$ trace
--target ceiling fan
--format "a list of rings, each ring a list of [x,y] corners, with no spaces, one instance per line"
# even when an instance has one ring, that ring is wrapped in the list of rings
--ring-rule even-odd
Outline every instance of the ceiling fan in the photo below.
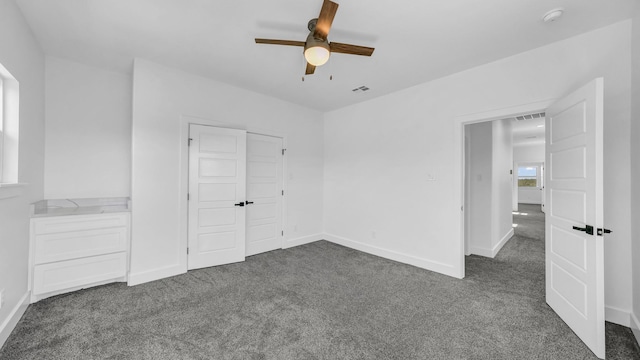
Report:
[[[339,5],[329,0],[324,0],[319,16],[309,21],[307,26],[310,32],[305,41],[280,40],[255,38],[255,42],[259,44],[271,44],[278,45],[299,46],[304,48],[304,56],[307,62],[305,75],[309,75],[314,73],[316,67],[325,64],[328,60],[331,53],[339,53],[366,56],[371,56],[375,48],[327,41],[331,26]]]

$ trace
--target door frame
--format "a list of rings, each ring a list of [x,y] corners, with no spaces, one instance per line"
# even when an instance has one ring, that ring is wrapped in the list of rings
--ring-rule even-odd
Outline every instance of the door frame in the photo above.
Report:
[[[459,226],[458,238],[457,246],[458,244],[459,261],[457,277],[461,279],[465,277],[465,229],[466,209],[464,208],[466,192],[465,185],[465,125],[467,125],[503,119],[529,113],[544,112],[556,99],[546,99],[544,100],[497,109],[474,113],[459,115],[454,118],[454,129],[455,133],[454,140],[454,159],[457,159],[458,165],[454,167],[454,185],[458,190],[456,192],[460,211],[458,220]]]
[[[283,147],[287,149],[287,138],[285,134],[280,132],[253,126],[245,124],[241,124],[218,120],[208,119],[190,115],[181,114],[179,122],[180,149],[179,168],[179,189],[178,196],[180,224],[179,239],[179,245],[176,251],[179,255],[177,265],[183,274],[188,271],[188,259],[187,255],[188,241],[188,212],[189,208],[187,199],[187,195],[189,190],[189,180],[188,176],[189,164],[189,128],[190,124],[242,130],[250,133],[282,138]],[[288,180],[287,151],[283,157],[283,189],[285,193],[283,197],[282,210],[282,226],[284,230],[287,225],[286,219],[287,209],[286,201],[288,192]],[[282,239],[283,245],[287,241],[288,235],[286,232]]]

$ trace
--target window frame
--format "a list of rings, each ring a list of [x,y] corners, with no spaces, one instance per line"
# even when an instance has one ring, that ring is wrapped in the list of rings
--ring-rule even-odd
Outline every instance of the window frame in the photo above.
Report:
[[[21,187],[25,185],[18,181],[19,141],[19,83],[15,77],[0,63],[0,199],[16,196],[21,194]]]

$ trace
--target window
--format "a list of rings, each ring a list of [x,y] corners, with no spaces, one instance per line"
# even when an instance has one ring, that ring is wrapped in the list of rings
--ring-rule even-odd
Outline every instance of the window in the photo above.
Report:
[[[536,188],[540,189],[544,187],[543,181],[543,177],[544,163],[519,163],[517,169],[517,175],[518,187],[525,188]]]
[[[537,187],[537,167],[531,166],[524,166],[518,168],[518,187]]]
[[[18,183],[18,153],[19,111],[19,86],[18,82],[9,72],[5,67],[0,64],[0,166],[0,186],[4,186]]]

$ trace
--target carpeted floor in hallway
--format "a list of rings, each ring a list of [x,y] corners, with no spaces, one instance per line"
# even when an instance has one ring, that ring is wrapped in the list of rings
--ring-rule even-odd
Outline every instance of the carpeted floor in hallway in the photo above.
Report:
[[[542,214],[533,207],[521,206],[520,212],[528,215],[515,215],[516,234],[494,259],[470,255],[466,261],[466,278],[461,280],[373,256],[324,241],[249,257],[246,262],[192,271],[186,274],[132,287],[121,284],[112,284],[46,299],[31,305],[0,352],[0,359],[296,359],[596,359],[591,352],[544,302],[544,231]],[[628,328],[607,323],[607,359],[640,359],[640,351]]]

